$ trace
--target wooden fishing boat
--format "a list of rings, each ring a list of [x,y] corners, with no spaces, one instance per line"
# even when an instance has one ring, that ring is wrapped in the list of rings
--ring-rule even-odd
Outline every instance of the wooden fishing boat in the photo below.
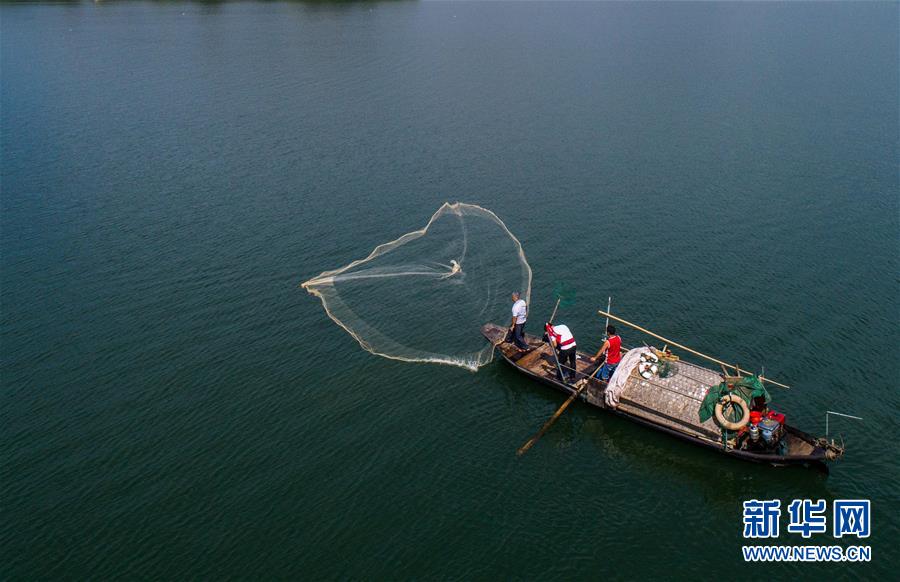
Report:
[[[588,404],[703,447],[740,459],[777,466],[797,465],[824,468],[824,463],[843,456],[844,448],[824,438],[817,438],[784,422],[777,447],[758,447],[747,431],[737,432],[724,431],[714,418],[700,422],[698,410],[710,387],[718,385],[723,381],[723,374],[680,359],[673,367],[676,371],[667,377],[652,376],[647,378],[638,373],[638,366],[631,369],[626,378],[612,378],[617,396],[611,406],[606,392],[610,384],[590,376],[597,368],[588,355],[578,351],[576,361],[576,381],[571,384],[558,380],[557,362],[551,347],[540,338],[525,334],[531,350],[522,353],[510,342],[504,342],[508,331],[506,327],[488,323],[481,328],[483,336],[496,346],[496,353],[517,370],[570,396],[577,394],[577,398]],[[617,374],[623,373],[621,364]]]

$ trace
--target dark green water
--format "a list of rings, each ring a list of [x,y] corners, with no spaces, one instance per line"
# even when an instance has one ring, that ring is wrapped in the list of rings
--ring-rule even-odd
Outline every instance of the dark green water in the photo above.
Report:
[[[633,4],[537,3],[141,3],[0,6],[2,352],[0,578],[436,577],[488,578],[889,577],[900,562],[897,359],[900,228],[898,168],[898,9],[896,3]],[[865,422],[834,421],[849,450],[828,478],[812,471],[771,469],[732,461],[583,406],[574,406],[532,452],[518,460],[513,452],[562,401],[496,362],[474,374],[457,368],[399,363],[371,356],[331,321],[297,283],[367,254],[374,245],[421,226],[444,200],[464,200],[494,209],[521,240],[534,271],[533,314],[549,312],[557,280],[577,288],[579,302],[560,313],[584,345],[593,347],[600,330],[594,311],[612,294],[616,311],[700,349],[766,372],[795,387],[774,395],[791,423],[822,434],[825,409],[860,415]],[[741,559],[741,501],[752,498],[871,498],[873,505],[872,564],[746,566]],[[783,533],[780,544],[803,543],[799,536]]]

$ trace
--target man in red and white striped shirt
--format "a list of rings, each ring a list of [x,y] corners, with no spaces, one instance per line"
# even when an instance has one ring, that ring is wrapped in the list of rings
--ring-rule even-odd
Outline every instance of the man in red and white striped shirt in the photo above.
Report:
[[[574,336],[566,325],[562,324],[554,326],[547,322],[545,325],[546,336],[551,345],[557,350],[559,363],[564,377],[558,378],[562,381],[574,382],[576,377],[576,344]]]

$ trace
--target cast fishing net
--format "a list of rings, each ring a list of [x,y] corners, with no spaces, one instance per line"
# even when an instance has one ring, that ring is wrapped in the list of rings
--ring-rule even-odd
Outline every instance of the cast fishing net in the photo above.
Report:
[[[305,289],[320,298],[327,314],[371,353],[397,360],[457,365],[473,370],[490,361],[493,349],[480,333],[481,326],[488,321],[508,325],[511,315],[510,292],[517,291],[529,302],[532,272],[519,241],[493,212],[478,206],[462,203],[445,203],[432,216],[425,227],[378,246],[365,258],[322,274],[302,284]]]

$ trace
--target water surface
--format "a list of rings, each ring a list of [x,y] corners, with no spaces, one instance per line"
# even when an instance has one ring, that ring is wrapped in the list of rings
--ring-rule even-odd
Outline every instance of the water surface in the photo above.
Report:
[[[741,571],[749,577],[885,576],[898,561],[897,371],[898,325],[898,16],[896,3],[131,3],[6,5],[0,6],[0,231],[2,279],[2,577],[247,577],[682,578]],[[835,421],[849,452],[830,474],[752,466],[720,457],[584,406],[574,406],[527,457],[513,452],[561,404],[561,398],[497,363],[474,374],[458,368],[405,364],[370,356],[325,316],[318,301],[296,287],[300,281],[363,256],[376,245],[418,227],[446,200],[474,202],[494,210],[521,240],[535,274],[532,314],[549,313],[558,280],[578,289],[578,302],[559,313],[586,348],[599,340],[597,309],[612,295],[614,311],[700,349],[766,372],[795,388],[774,394],[790,422],[821,434],[826,409],[860,415],[865,422]],[[873,499],[873,563],[856,567],[798,564],[750,567],[740,561],[741,500],[752,498]]]

